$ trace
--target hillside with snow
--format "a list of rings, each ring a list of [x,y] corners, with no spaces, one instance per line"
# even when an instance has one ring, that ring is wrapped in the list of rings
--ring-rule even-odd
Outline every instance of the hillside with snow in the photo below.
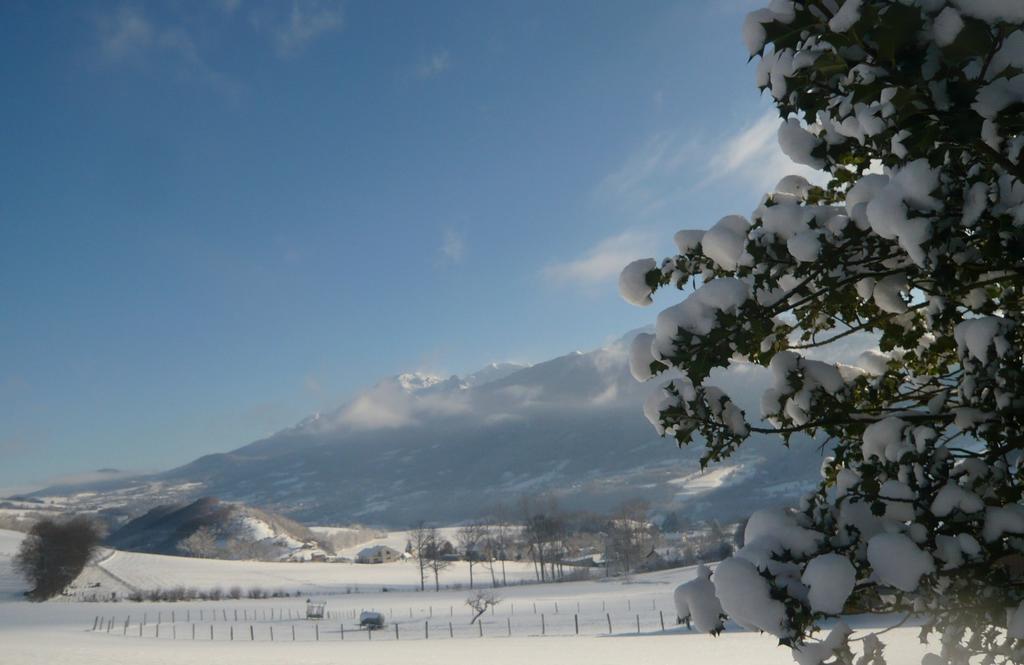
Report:
[[[786,503],[810,486],[821,463],[821,453],[811,444],[785,449],[777,440],[755,439],[726,465],[707,475],[698,467],[699,446],[680,450],[671,441],[659,438],[643,415],[642,403],[653,386],[638,383],[629,375],[627,351],[632,334],[606,347],[588,352],[576,352],[531,366],[496,364],[468,376],[439,377],[413,373],[386,379],[331,412],[314,414],[293,427],[227,453],[207,455],[181,467],[156,475],[82,486],[51,488],[35,494],[70,508],[115,515],[121,522],[159,504],[187,502],[205,495],[265,508],[308,524],[366,524],[403,527],[422,519],[448,523],[479,517],[498,502],[514,505],[522,495],[555,495],[568,508],[606,510],[631,497],[648,499],[656,510],[683,510],[690,518],[714,517],[723,520],[740,517],[752,504]],[[719,378],[723,387],[741,399],[769,380],[760,369],[740,366]],[[751,413],[759,413],[756,402],[742,405]]]
[[[330,546],[320,540],[311,530],[287,518],[242,504],[205,497],[187,505],[171,505],[159,506],[122,526],[106,538],[105,544],[122,550],[173,555],[201,556],[211,558],[273,560],[306,560],[332,553]]]

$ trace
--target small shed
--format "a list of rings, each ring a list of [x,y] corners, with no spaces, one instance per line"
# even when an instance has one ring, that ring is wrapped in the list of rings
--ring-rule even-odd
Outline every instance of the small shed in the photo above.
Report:
[[[326,601],[314,601],[310,599],[307,599],[306,604],[306,619],[323,619],[325,616],[325,609]]]

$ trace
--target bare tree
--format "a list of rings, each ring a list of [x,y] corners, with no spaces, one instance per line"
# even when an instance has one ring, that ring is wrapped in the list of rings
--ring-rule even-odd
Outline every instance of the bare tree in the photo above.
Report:
[[[429,544],[431,540],[431,533],[433,530],[426,527],[423,521],[419,521],[410,532],[410,540],[407,549],[411,549],[411,553],[414,557],[418,567],[420,582],[420,591],[425,590],[426,571],[429,567]]]
[[[565,523],[558,511],[557,504],[552,497],[534,504],[525,497],[520,501],[524,519],[522,534],[534,562],[538,580],[542,582],[556,577],[556,570],[561,571],[562,558],[565,548]]]
[[[424,549],[427,565],[433,574],[435,583],[435,591],[440,591],[439,580],[440,572],[450,567],[451,561],[446,558],[448,549],[450,549],[450,544],[442,539],[435,528],[430,528],[428,532],[428,537]]]
[[[456,535],[459,551],[469,566],[470,589],[474,589],[474,565],[482,559],[486,536],[486,529],[483,525],[474,523],[459,528]]]
[[[475,594],[466,600],[466,604],[472,608],[475,613],[470,622],[472,624],[490,608],[500,603],[502,599],[492,591],[478,590]]]
[[[608,524],[605,541],[606,559],[609,572],[612,567],[617,567],[627,577],[643,563],[645,557],[653,550],[657,543],[657,530],[647,520],[649,504],[643,501],[633,500],[625,503],[617,510]]]
[[[206,558],[216,558],[221,552],[218,546],[216,534],[213,529],[207,526],[201,526],[189,536],[179,543],[178,548],[183,554],[193,557]]]
[[[512,511],[504,504],[499,504],[495,507],[493,523],[490,529],[490,542],[493,550],[492,556],[501,562],[502,585],[507,585],[507,580],[505,563],[516,545],[519,531],[514,525],[514,519]]]
[[[81,573],[98,546],[101,536],[100,530],[91,519],[81,516],[64,521],[44,519],[34,525],[22,542],[14,559],[14,566],[33,587],[26,595],[38,602],[60,594]]]

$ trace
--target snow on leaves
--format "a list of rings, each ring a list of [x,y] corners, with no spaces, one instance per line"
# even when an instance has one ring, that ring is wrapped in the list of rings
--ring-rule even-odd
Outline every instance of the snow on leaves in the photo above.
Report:
[[[674,238],[678,253],[659,262],[646,258],[625,268],[619,286],[630,303],[649,305],[657,291],[673,285],[688,295],[659,314],[654,335],[638,335],[631,351],[631,371],[641,381],[673,369],[677,377],[654,389],[643,410],[658,432],[684,445],[703,442],[702,464],[728,457],[752,432],[819,436],[830,448],[818,490],[804,499],[796,512],[756,513],[747,526],[747,544],[706,580],[704,575],[680,593],[685,610],[701,630],[718,631],[721,611],[743,626],[776,634],[800,663],[853,663],[849,629],[840,624],[822,641],[811,638],[822,617],[838,615],[851,604],[878,612],[904,611],[922,616],[925,630],[943,633],[941,653],[928,655],[929,662],[963,662],[976,653],[1014,664],[1024,658],[1024,543],[1024,332],[1024,164],[1024,5],[1016,0],[799,0],[776,0],[746,19],[742,34],[751,56],[759,58],[756,82],[780,110],[779,145],[793,161],[827,171],[829,185],[817,188],[798,176],[786,176],[749,216],[729,215],[705,230],[682,230]],[[748,418],[722,390],[705,383],[712,371],[739,359],[771,368],[773,383],[761,398],[761,420]],[[853,367],[829,361],[828,347],[855,333],[869,333],[879,344]],[[859,643],[858,664],[883,663],[884,645],[876,635]]]

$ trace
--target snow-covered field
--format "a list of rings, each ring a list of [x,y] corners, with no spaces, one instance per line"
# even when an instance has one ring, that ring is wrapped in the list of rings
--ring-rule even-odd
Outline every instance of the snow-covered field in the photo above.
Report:
[[[117,552],[105,561],[127,584],[206,585],[300,589],[326,600],[331,616],[318,624],[293,618],[305,613],[305,598],[166,603],[25,602],[18,597],[23,585],[14,575],[9,561],[23,535],[0,530],[0,664],[200,663],[221,664],[337,663],[341,662],[430,664],[556,662],[562,664],[639,663],[752,664],[792,663],[788,650],[775,647],[773,638],[734,629],[715,639],[675,626],[671,597],[674,586],[692,577],[692,570],[675,570],[636,576],[632,581],[604,580],[501,588],[502,603],[484,619],[482,639],[464,603],[469,591],[450,589],[435,593],[409,590],[416,574],[413,565],[297,564],[201,560]],[[893,630],[890,663],[897,665],[921,661],[914,628]],[[371,608],[389,616],[389,627],[372,635],[355,629],[355,614]],[[467,571],[449,572],[449,582],[458,582]],[[402,585],[402,590],[382,592],[383,585]],[[527,577],[529,567],[519,566],[515,575]],[[102,629],[91,630],[101,615]],[[574,634],[578,615],[581,636]],[[854,617],[853,626],[868,627]]]

